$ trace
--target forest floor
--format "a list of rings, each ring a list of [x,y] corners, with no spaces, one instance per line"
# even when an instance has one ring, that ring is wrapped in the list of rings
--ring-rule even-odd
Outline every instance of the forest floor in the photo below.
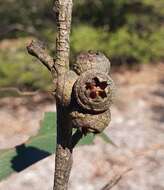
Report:
[[[103,186],[111,182],[111,180],[122,177],[112,189],[113,190],[164,190],[164,64],[159,64],[155,65],[146,65],[138,70],[127,70],[123,69],[119,72],[112,73],[117,88],[115,102],[112,108],[112,121],[109,127],[104,131],[117,146],[107,144],[97,137],[93,145],[75,148],[74,155],[74,162],[69,185],[69,190],[101,190]],[[31,136],[35,135],[38,130],[45,111],[55,111],[55,106],[51,97],[41,93],[30,97],[8,97],[0,99],[0,149],[13,147],[26,141]],[[28,168],[20,173],[15,173],[5,180],[0,182],[0,190],[52,190],[54,166],[54,154]]]

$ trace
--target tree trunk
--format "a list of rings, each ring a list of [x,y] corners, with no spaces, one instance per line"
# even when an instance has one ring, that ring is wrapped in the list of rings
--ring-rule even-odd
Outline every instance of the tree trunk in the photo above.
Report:
[[[55,165],[54,186],[53,190],[67,190],[69,177],[72,165],[72,152],[71,145],[72,129],[71,122],[69,117],[69,113],[67,109],[68,108],[63,107],[59,101],[57,104],[57,143],[56,154]],[[65,72],[69,70],[69,57],[70,49],[69,38],[71,26],[72,8],[72,0],[55,0],[54,3],[54,8],[53,8],[56,14],[57,31],[56,46],[56,59],[55,63],[58,71],[58,76]],[[57,87],[59,84],[62,81],[57,81]]]
[[[67,189],[69,177],[72,165],[72,150],[71,145],[72,129],[71,125],[68,111],[66,109],[59,105],[57,105],[57,145],[56,152],[55,169],[54,186],[54,190],[65,190]]]
[[[53,190],[67,190],[70,173],[72,165],[72,152],[74,147],[83,136],[90,132],[95,133],[99,133],[103,131],[105,127],[107,127],[110,121],[110,107],[113,95],[113,82],[109,75],[110,67],[110,62],[102,53],[90,51],[79,55],[71,71],[69,67],[70,47],[69,40],[71,26],[72,0],[54,0],[54,4],[53,9],[56,14],[57,31],[56,44],[56,59],[52,58],[46,51],[42,44],[43,43],[33,41],[26,47],[29,53],[39,59],[43,64],[52,74],[54,83],[57,112],[57,143],[55,164],[54,185]],[[72,133],[72,129],[73,127],[77,129],[73,135]]]

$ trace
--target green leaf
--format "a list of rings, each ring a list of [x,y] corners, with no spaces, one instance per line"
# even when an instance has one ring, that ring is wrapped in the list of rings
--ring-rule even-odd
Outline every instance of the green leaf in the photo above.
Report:
[[[0,154],[0,180],[1,180],[6,177],[11,173],[13,172],[13,170],[11,166],[12,166],[11,163],[12,158],[17,155],[16,154],[16,153],[14,149],[6,151],[1,151]]]
[[[56,136],[56,113],[54,112],[48,112],[46,113],[45,114],[44,119],[41,125],[41,127],[37,135],[31,138],[24,144],[8,150],[1,150],[0,153],[0,180],[4,179],[5,178],[14,172],[19,172],[31,165],[55,152],[55,148]],[[94,134],[89,134],[83,138],[79,141],[78,145],[87,145],[92,143],[94,138]]]
[[[102,133],[98,134],[105,142],[110,144],[116,147],[118,146],[103,132]]]
[[[81,139],[78,143],[77,146],[86,145],[92,144],[95,137],[95,135],[91,133],[89,133]]]
[[[55,149],[56,133],[54,129],[55,125],[56,118],[56,114],[53,112],[47,112],[49,113],[45,113],[44,121],[43,122],[40,130],[37,136],[30,138],[28,142],[26,144],[18,146],[15,148],[7,150],[0,151],[0,180],[4,179],[6,177],[10,174],[17,171],[21,171],[21,168],[24,169],[29,166],[43,158],[54,152]],[[15,162],[20,161],[20,164]],[[29,158],[33,156],[35,157],[33,158]]]

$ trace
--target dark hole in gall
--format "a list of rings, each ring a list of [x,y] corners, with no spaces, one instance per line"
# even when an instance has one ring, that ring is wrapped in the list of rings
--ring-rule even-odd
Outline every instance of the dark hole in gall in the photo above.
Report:
[[[99,97],[103,98],[107,97],[107,95],[105,91],[105,89],[108,85],[106,81],[102,81],[101,83],[97,77],[94,77],[91,82],[87,82],[86,85],[86,89],[90,91],[89,96],[90,94],[90,98],[94,99],[98,97],[96,96],[101,96]]]

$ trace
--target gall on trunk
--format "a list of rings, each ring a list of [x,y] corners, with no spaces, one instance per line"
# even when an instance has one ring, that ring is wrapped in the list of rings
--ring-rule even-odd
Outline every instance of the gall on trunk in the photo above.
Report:
[[[108,126],[111,119],[110,109],[113,99],[114,85],[113,81],[109,75],[110,69],[110,61],[106,58],[104,54],[97,52],[93,52],[89,51],[89,52],[82,53],[77,56],[76,62],[72,64],[72,70],[64,73],[58,78],[57,87],[57,92],[56,97],[62,106],[67,107],[73,127],[81,129],[85,133],[89,132],[96,133],[100,133]]]

